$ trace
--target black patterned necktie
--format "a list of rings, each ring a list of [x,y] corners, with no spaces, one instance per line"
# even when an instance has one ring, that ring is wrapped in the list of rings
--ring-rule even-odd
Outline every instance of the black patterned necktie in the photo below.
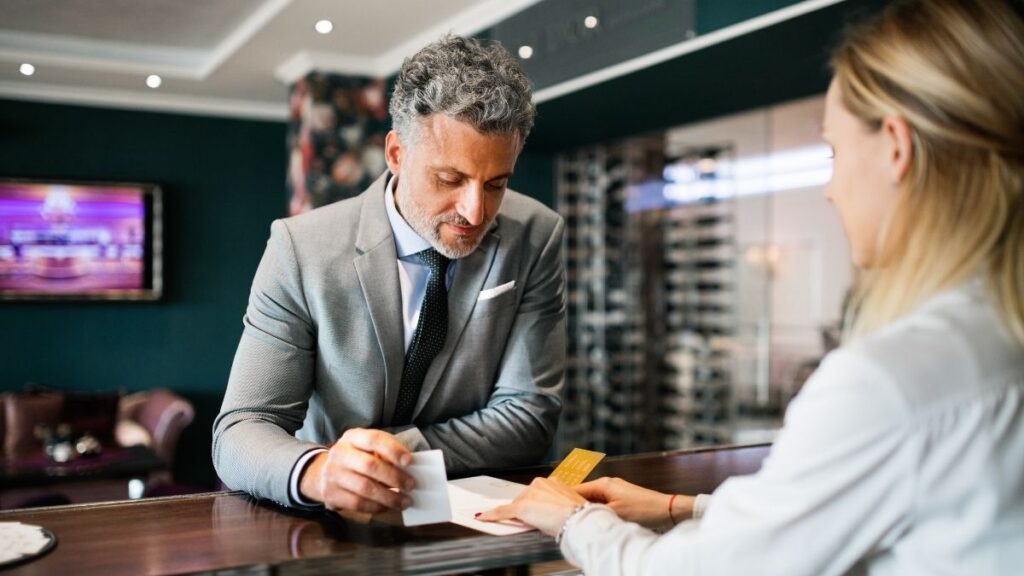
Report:
[[[447,332],[448,310],[446,282],[447,270],[450,260],[432,248],[415,254],[430,269],[430,273],[416,328],[405,358],[398,398],[391,426],[401,426],[410,424],[423,381],[432,361],[444,346]]]

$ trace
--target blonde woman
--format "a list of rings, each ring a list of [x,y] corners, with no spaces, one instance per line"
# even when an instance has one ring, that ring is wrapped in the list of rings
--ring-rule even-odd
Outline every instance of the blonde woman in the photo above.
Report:
[[[834,78],[827,93],[823,135],[835,151],[834,174],[826,193],[841,215],[856,265],[867,272],[858,297],[859,314],[847,344],[830,354],[790,406],[784,426],[761,472],[728,480],[711,497],[670,496],[612,479],[601,479],[573,490],[540,478],[517,501],[480,516],[492,520],[516,517],[560,538],[565,557],[589,574],[942,574],[1020,574],[1024,567],[1024,120],[1024,25],[1019,11],[1001,0],[919,0],[890,5],[876,18],[851,31],[833,58]],[[672,528],[671,519],[692,519]]]

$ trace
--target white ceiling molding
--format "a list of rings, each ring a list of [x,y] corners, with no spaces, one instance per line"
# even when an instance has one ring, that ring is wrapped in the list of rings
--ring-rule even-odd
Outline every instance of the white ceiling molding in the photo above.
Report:
[[[292,56],[275,69],[275,78],[286,85],[290,85],[314,71],[345,75],[375,77],[388,74],[381,74],[382,66],[379,58],[353,56],[342,54],[319,52],[301,51]]]
[[[172,77],[192,79],[200,79],[198,72],[207,54],[204,50],[169,47],[156,47],[148,45],[53,36],[43,34],[5,31],[0,33],[0,61],[17,62],[32,62],[36,64],[109,72],[157,73]]]
[[[174,112],[199,115],[283,121],[288,118],[287,103],[268,103],[243,100],[208,98],[169,94],[83,88],[43,84],[26,84],[11,82],[0,82],[0,95],[16,99],[111,108],[166,112]]]
[[[307,51],[301,51],[294,54],[275,68],[274,77],[283,84],[289,85],[306,75],[312,68],[312,59]]]
[[[580,76],[535,92],[534,101],[538,104],[629,74],[732,39],[841,2],[845,0],[806,0],[778,10],[664,48],[639,57]]]
[[[494,25],[512,15],[541,1],[537,0],[486,0],[459,14],[427,29],[378,57],[357,57],[320,52],[300,52],[288,58],[275,70],[275,77],[286,84],[291,84],[313,71],[345,75],[353,75],[375,77],[386,77],[396,73],[400,68],[405,58],[419,51],[422,47],[448,33],[460,35],[471,35]]]
[[[290,4],[294,0],[265,0],[262,5],[247,18],[213,50],[208,60],[204,64],[200,71],[200,78],[205,79],[226,60],[268,23]]]
[[[486,0],[450,19],[428,29],[389,51],[380,57],[381,67],[378,76],[387,76],[397,72],[406,58],[418,52],[422,47],[448,33],[460,35],[471,35],[494,25],[514,14],[542,1],[540,0]]]
[[[138,34],[85,37],[38,33],[39,26],[7,30],[0,21],[0,97],[101,106],[278,120],[286,118],[287,98],[285,87],[313,71],[371,77],[387,77],[397,72],[405,58],[446,33],[472,35],[542,1],[536,0],[431,0],[449,9],[443,12],[421,11],[415,20],[395,20],[388,6],[366,0],[251,0],[251,12],[237,12],[240,23],[226,33],[218,32],[204,44],[186,43],[174,46],[140,43]],[[805,0],[779,10],[538,91],[533,96],[539,104],[837,3],[843,0]],[[321,15],[336,19],[342,13],[364,38],[384,21],[391,21],[388,39],[362,51],[365,45],[342,36],[324,37],[312,33],[311,22]],[[142,77],[151,74],[192,82],[187,86],[177,83],[187,94],[169,92],[167,83],[160,90],[142,90]],[[96,3],[108,7],[109,18],[116,23],[121,0]],[[36,68],[35,76],[25,77],[19,71],[20,63],[32,63]],[[164,44],[175,37],[173,28],[160,35]],[[58,0],[34,0],[44,5]]]
[[[416,52],[425,45],[447,33],[470,35],[494,25],[508,17],[537,3],[542,0],[487,0],[427,30],[376,58],[350,57],[327,53],[300,52],[288,59],[276,70],[275,78],[289,85],[312,71],[351,75],[385,77],[396,73],[406,57]],[[603,69],[580,76],[535,92],[534,99],[536,103],[541,103],[729,40],[838,3],[845,0],[806,0],[780,9]]]
[[[47,34],[6,31],[0,32],[0,61],[18,62],[27,61],[39,64],[107,72],[124,72],[146,74],[158,74],[170,77],[199,81],[204,80],[240,47],[290,4],[294,0],[266,0],[211,50],[193,49],[45,35]]]

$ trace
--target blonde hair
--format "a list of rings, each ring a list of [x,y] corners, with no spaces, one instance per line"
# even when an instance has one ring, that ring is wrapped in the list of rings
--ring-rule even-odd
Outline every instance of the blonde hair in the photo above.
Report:
[[[879,130],[886,115],[904,118],[910,127],[913,157],[897,203],[878,239],[878,261],[865,275],[855,297],[856,317],[850,334],[855,337],[872,332],[907,313],[938,292],[980,274],[984,274],[1001,316],[1013,336],[1024,346],[1024,74],[1024,23],[1019,13],[1000,0],[917,0],[889,5],[879,16],[851,30],[832,58],[832,67],[845,107],[872,129]]]

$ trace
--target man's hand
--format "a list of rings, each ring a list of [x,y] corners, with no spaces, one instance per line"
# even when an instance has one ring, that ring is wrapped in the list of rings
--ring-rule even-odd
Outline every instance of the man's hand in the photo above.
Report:
[[[603,477],[597,480],[576,486],[576,491],[589,501],[607,504],[622,519],[640,524],[654,530],[668,530],[680,521],[692,518],[694,498],[689,496],[678,496],[673,500],[671,495],[640,487],[618,478]],[[670,501],[673,506],[671,517],[668,508]]]
[[[414,481],[402,468],[412,462],[412,455],[397,439],[384,431],[368,429],[350,429],[325,453],[321,453],[314,457],[302,473],[299,482],[299,489],[303,497],[324,504],[327,509],[342,512],[357,512],[375,514],[390,510],[402,510],[412,503],[407,493],[414,488]]]

